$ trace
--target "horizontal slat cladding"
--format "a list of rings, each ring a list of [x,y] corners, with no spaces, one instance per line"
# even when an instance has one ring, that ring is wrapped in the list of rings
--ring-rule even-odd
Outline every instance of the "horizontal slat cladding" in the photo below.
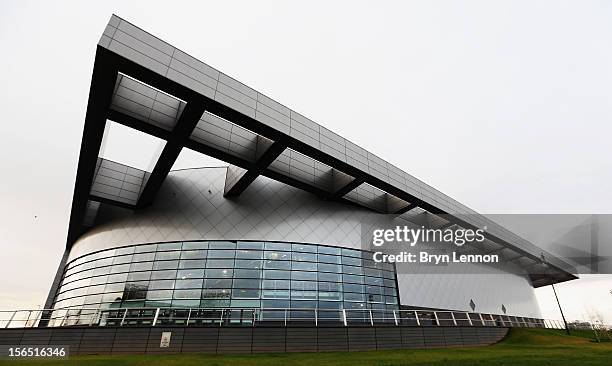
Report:
[[[185,328],[151,328],[148,340],[146,349],[146,353],[180,353],[182,350],[182,346],[184,339],[184,334]],[[160,347],[161,338],[163,332],[171,332],[170,342],[169,347]]]
[[[494,344],[506,336],[509,328],[483,327],[378,327],[242,327],[230,328],[200,327],[186,328],[182,327],[160,328],[58,328],[0,329],[0,344],[60,345],[69,345],[71,354],[129,354],[194,352],[223,354],[228,353],[347,351],[385,349],[402,349],[457,347]],[[172,332],[170,347],[160,348],[161,334],[166,331]]]
[[[71,353],[78,353],[79,348],[81,343],[81,339],[83,334],[83,329],[55,329],[52,334],[49,344],[54,345],[69,345]]]
[[[287,336],[286,343],[286,352],[314,352],[318,350],[317,341],[317,328],[286,328],[286,335]]]
[[[318,351],[348,351],[348,341],[347,328],[317,328],[318,342]]]
[[[186,328],[183,337],[182,352],[216,353],[219,334],[219,328]]]
[[[84,331],[79,348],[79,354],[108,354],[111,352],[114,341],[116,329],[112,328],[105,329],[101,328],[94,328],[92,329],[88,329]]]
[[[443,328],[444,332],[445,342],[447,347],[461,347],[464,345],[461,332],[459,328]]]
[[[0,329],[0,345],[14,345],[21,344],[21,340],[25,329],[18,328],[20,329]]]
[[[125,354],[130,353],[134,354],[145,353],[147,346],[150,329],[148,328],[118,328],[114,339],[112,351],[113,354]]]
[[[270,328],[265,327],[261,328],[253,328],[252,352],[257,353],[268,352],[266,353],[277,352],[285,352],[286,332],[286,328]]]
[[[349,351],[370,350],[376,350],[376,333],[375,328],[364,327],[362,328],[348,328],[348,343]]]
[[[432,348],[445,347],[445,343],[444,330],[441,328],[435,328],[423,328],[423,333],[424,343],[426,348]]]
[[[23,335],[20,344],[25,345],[45,345],[49,343],[53,329],[37,328],[33,328],[27,330]]]
[[[251,353],[252,337],[252,328],[220,328],[219,333],[219,337],[217,349],[217,353]]]
[[[396,327],[376,327],[376,349],[402,349],[402,340],[401,329]]]
[[[402,348],[424,348],[425,346],[423,332],[423,328],[417,327],[401,327],[401,334]]]

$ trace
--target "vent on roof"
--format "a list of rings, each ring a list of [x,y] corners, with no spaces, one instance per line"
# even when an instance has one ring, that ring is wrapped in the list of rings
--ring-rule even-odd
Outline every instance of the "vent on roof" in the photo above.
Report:
[[[476,306],[475,301],[474,303],[473,299],[471,299],[469,305],[473,312],[475,310]]]
[[[507,312],[507,310],[504,304],[502,304],[501,308],[503,313],[506,314]]]

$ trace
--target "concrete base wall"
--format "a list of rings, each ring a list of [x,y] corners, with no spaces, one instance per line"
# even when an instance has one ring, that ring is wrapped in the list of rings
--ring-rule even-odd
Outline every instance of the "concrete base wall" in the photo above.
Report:
[[[220,327],[157,327],[121,328],[105,327],[81,328],[28,328],[0,329],[0,345],[70,345],[70,354],[141,354],[197,352],[226,354],[231,353],[352,351],[419,348],[460,347],[495,344],[506,336],[509,328],[489,327],[296,327]],[[169,348],[160,348],[161,332],[172,332]]]

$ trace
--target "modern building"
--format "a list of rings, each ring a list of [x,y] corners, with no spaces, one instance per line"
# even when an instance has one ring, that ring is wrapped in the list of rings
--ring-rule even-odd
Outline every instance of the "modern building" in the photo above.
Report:
[[[45,307],[54,310],[47,325],[65,325],[74,315],[80,324],[99,321],[100,312],[129,308],[134,309],[159,308],[163,311],[218,309],[232,319],[232,309],[276,309],[268,314],[299,318],[307,310],[317,310],[319,319],[337,320],[343,310],[364,310],[385,313],[400,309],[437,309],[492,316],[492,321],[514,323],[541,318],[533,288],[575,279],[567,264],[382,159],[298,113],[118,17],[112,16],[97,46],[65,251]],[[495,253],[505,261],[503,267],[476,263],[427,268],[410,263],[376,263],[364,242],[363,227],[389,217],[409,225],[437,228],[459,227],[485,230],[485,241],[471,248],[475,254]],[[163,140],[165,144],[152,170],[145,171],[98,157],[109,120]],[[171,171],[173,164],[184,147],[223,161],[229,166]]]

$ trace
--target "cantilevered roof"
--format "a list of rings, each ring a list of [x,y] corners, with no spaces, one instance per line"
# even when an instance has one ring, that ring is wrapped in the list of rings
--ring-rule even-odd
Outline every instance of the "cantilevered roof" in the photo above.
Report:
[[[534,287],[575,278],[570,266],[522,238],[435,189],[390,163],[298,113],[122,19],[113,14],[97,47],[76,181],[67,244],[70,248],[101,202],[138,210],[151,203],[183,147],[220,159],[230,164],[227,172],[225,196],[239,196],[260,174],[313,193],[325,199],[356,204],[381,213],[400,215],[408,217],[425,214],[440,227],[456,225],[466,228],[485,228],[487,241],[481,250],[497,253],[529,270]],[[107,119],[165,140],[165,145],[154,168],[149,172],[98,158]],[[542,263],[544,253],[548,266]]]

